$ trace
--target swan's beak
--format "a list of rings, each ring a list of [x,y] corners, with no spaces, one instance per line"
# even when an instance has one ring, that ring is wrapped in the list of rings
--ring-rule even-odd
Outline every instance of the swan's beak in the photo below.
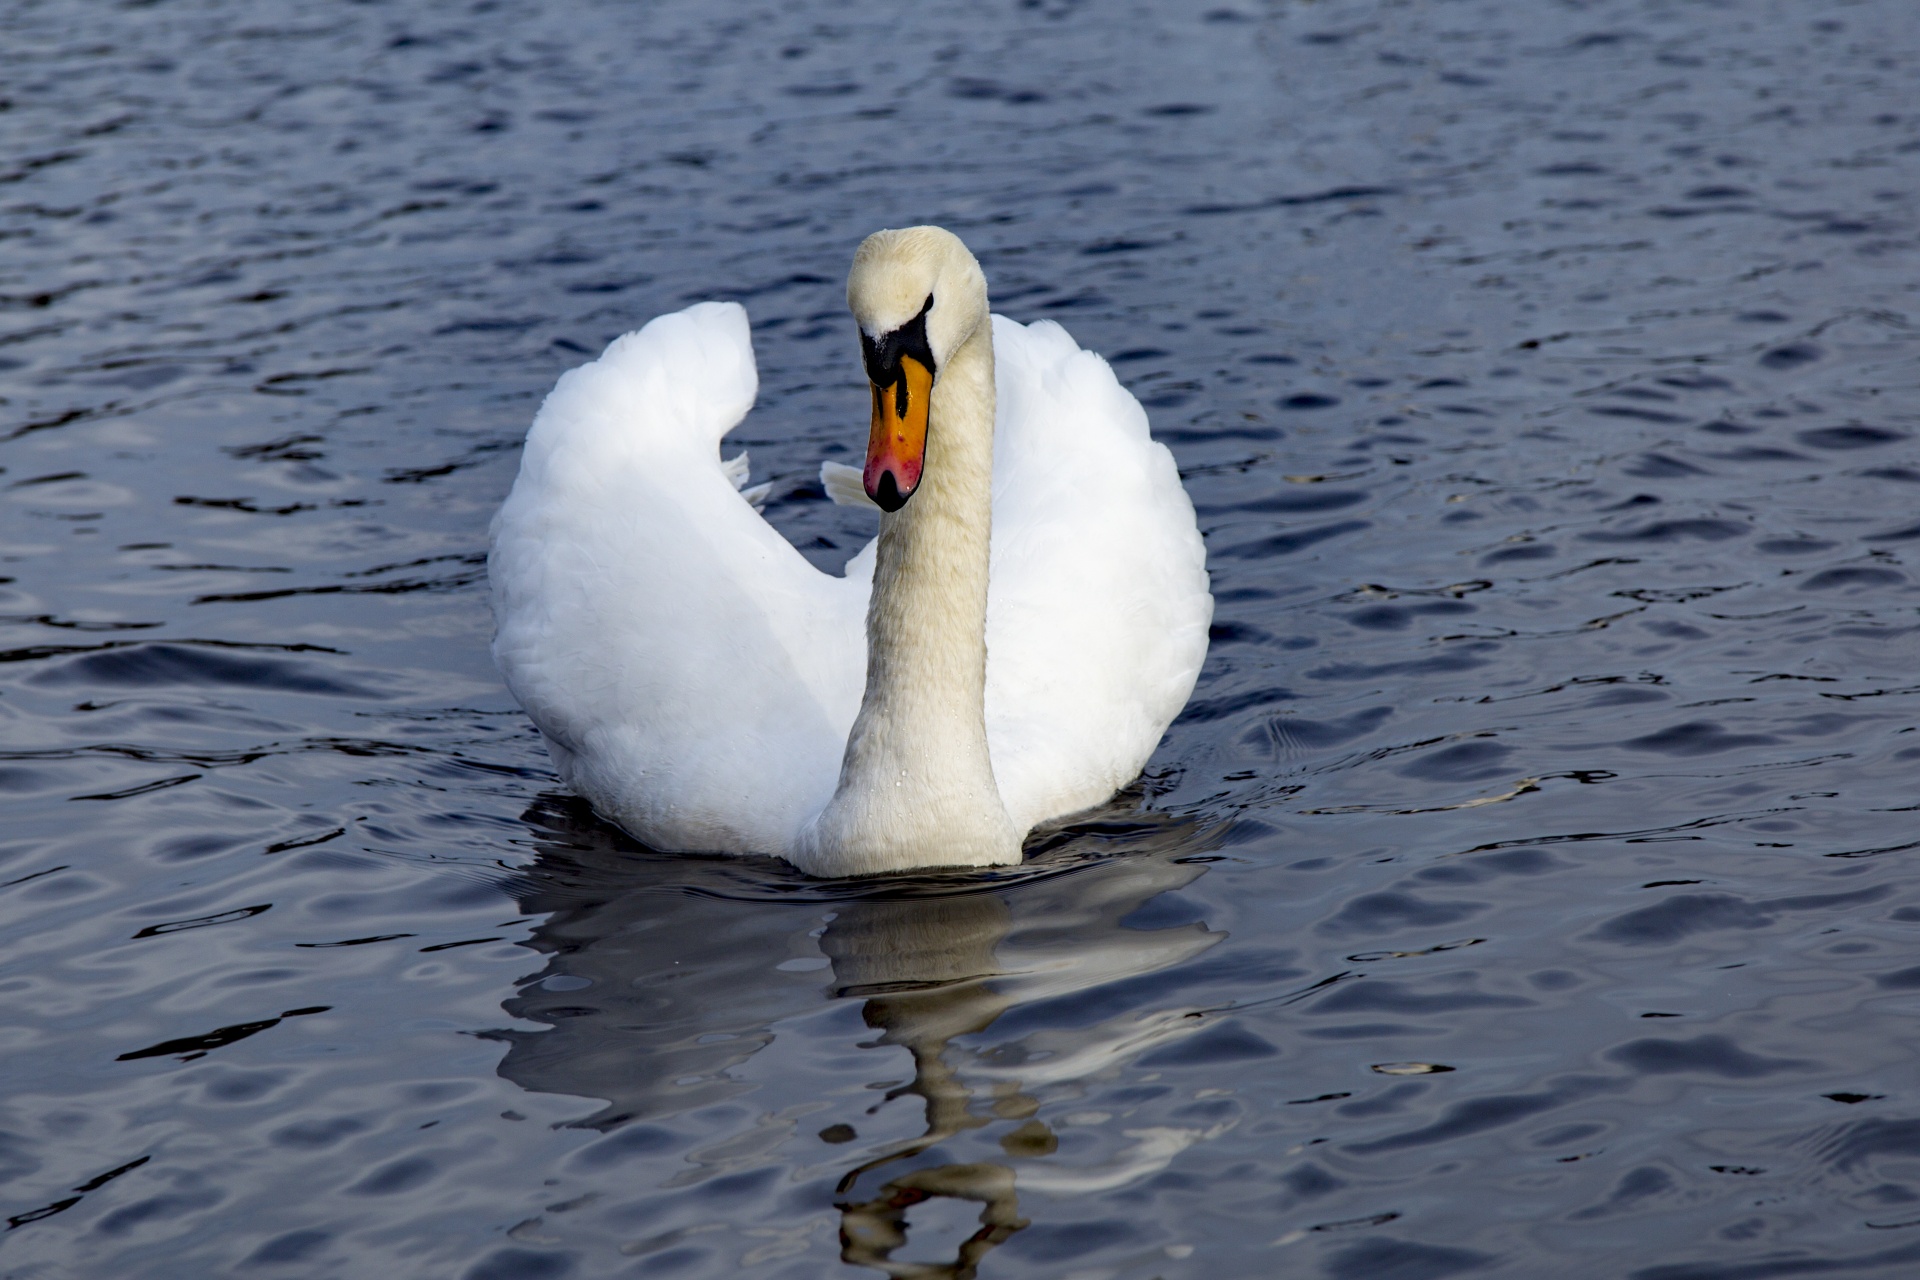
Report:
[[[887,386],[872,383],[872,421],[863,482],[866,493],[886,513],[900,510],[919,484],[924,462],[933,371],[919,360],[905,354],[898,359],[896,380]]]

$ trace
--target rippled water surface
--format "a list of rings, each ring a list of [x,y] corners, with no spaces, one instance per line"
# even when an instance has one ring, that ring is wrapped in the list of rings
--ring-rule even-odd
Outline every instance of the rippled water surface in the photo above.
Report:
[[[1681,1280],[1914,1273],[1920,1265],[1920,885],[1920,649],[1916,186],[1920,30],[1910,0],[1317,0],[908,6],[855,3],[48,3],[0,11],[0,713],[1,1275],[8,1277],[1330,1277],[1565,1276]],[[655,314],[713,296],[746,303],[762,367],[761,405],[741,430],[775,523],[829,569],[871,535],[870,515],[829,505],[813,475],[864,440],[866,399],[840,282],[866,231],[931,219],[969,239],[1007,315],[1056,319],[1114,363],[1180,461],[1206,533],[1219,611],[1202,682],[1141,782],[1101,814],[1033,837],[1026,866],[990,876],[812,883],[769,861],[677,858],[642,850],[569,800],[489,662],[483,549],[528,420],[557,375]]]

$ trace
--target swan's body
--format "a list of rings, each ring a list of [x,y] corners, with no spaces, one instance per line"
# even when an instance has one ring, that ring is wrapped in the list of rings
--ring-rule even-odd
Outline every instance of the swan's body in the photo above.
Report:
[[[867,874],[920,866],[1017,863],[1023,836],[1037,822],[1098,804],[1135,776],[1190,693],[1205,652],[1212,604],[1191,505],[1167,451],[1149,438],[1144,412],[1098,356],[1081,351],[1058,325],[987,321],[984,284],[972,259],[947,232],[880,232],[864,246],[848,291],[868,339],[869,361],[921,310],[932,377],[923,464],[881,475],[882,532],[837,578],[814,569],[737,491],[745,468],[720,461],[718,441],[746,415],[758,388],[745,313],[737,304],[702,303],[614,341],[599,360],[564,375],[529,430],[518,480],[495,522],[490,566],[498,631],[493,649],[510,687],[546,738],[562,778],[605,816],[657,849],[774,853],[817,875]]]

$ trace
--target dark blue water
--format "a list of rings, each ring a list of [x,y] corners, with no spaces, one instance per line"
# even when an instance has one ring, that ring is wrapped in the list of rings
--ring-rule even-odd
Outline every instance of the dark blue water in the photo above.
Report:
[[[823,4],[170,3],[13,3],[0,10],[0,910],[0,1274],[9,1277],[960,1277],[1413,1280],[1474,1275],[1706,1280],[1913,1274],[1920,1265],[1920,787],[1918,239],[1920,27],[1908,2],[1359,0],[959,7]],[[534,408],[558,374],[657,313],[715,296],[747,305],[763,370],[761,406],[737,435],[775,491],[768,515],[823,566],[871,536],[870,515],[829,505],[814,474],[864,439],[866,399],[841,281],[864,233],[919,220],[951,226],[977,250],[1005,314],[1057,320],[1113,361],[1180,460],[1203,521],[1219,607],[1208,669],[1146,776],[1104,812],[1033,838],[1026,867],[990,876],[812,883],[769,861],[674,858],[640,849],[568,799],[487,659],[484,538]]]

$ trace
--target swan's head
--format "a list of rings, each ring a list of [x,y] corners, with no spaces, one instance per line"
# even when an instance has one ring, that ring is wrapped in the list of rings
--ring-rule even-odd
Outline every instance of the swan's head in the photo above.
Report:
[[[863,481],[867,494],[886,512],[899,511],[918,486],[924,462],[931,390],[947,360],[988,320],[986,282],[978,263],[957,236],[939,227],[920,226],[874,232],[857,249],[848,283],[848,302],[859,326],[865,367],[872,385],[872,424]]]

